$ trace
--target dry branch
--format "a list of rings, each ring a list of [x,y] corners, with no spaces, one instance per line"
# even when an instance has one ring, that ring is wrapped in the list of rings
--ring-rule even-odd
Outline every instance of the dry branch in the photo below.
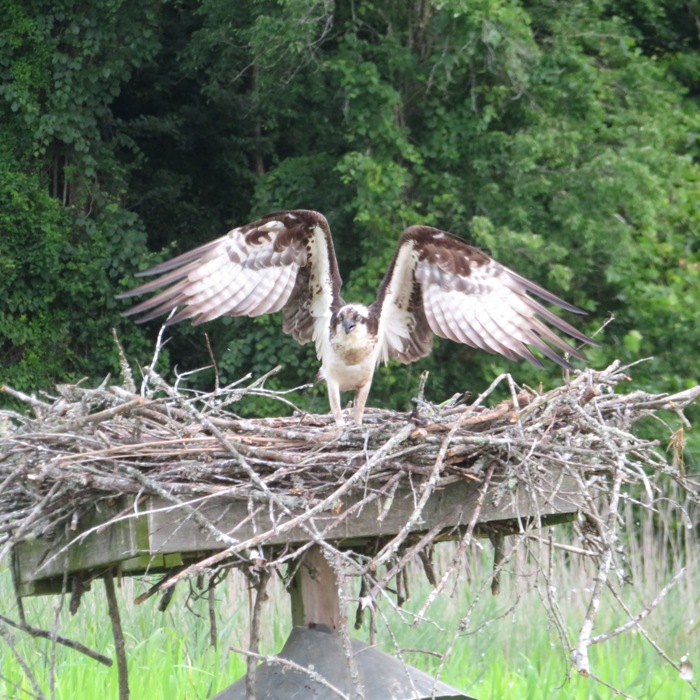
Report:
[[[690,503],[698,503],[698,481],[685,471],[677,434],[673,437],[671,458],[657,443],[637,436],[632,427],[641,419],[663,410],[677,413],[700,396],[700,386],[670,396],[620,390],[631,382],[624,369],[616,362],[605,370],[577,372],[563,384],[545,393],[517,387],[509,375],[501,376],[471,404],[434,406],[420,396],[412,413],[368,409],[365,426],[338,431],[329,416],[297,415],[247,420],[230,412],[247,394],[263,392],[262,381],[240,382],[211,393],[186,392],[180,387],[181,377],[172,387],[150,370],[138,394],[131,379],[123,385],[63,386],[56,397],[39,399],[4,387],[7,394],[29,406],[29,413],[0,412],[0,564],[24,540],[58,541],[68,532],[79,531],[99,504],[112,504],[126,494],[134,499],[134,508],[91,530],[105,530],[112,522],[140,516],[139,504],[149,497],[159,497],[224,545],[165,577],[145,595],[167,589],[182,579],[234,566],[271,568],[299,557],[310,544],[317,543],[344,574],[363,578],[362,606],[373,608],[385,598],[392,579],[400,577],[404,596],[410,561],[420,560],[434,587],[415,620],[421,619],[463,557],[474,534],[490,535],[500,543],[494,567],[493,591],[498,589],[498,574],[509,560],[502,550],[503,531],[479,529],[479,515],[484,503],[508,503],[517,487],[526,490],[536,504],[550,504],[560,488],[542,477],[551,472],[576,483],[582,514],[580,547],[564,546],[569,555],[580,554],[598,567],[595,585],[576,645],[568,650],[581,673],[589,673],[587,648],[604,637],[591,637],[600,597],[618,560],[618,505],[634,491],[648,507],[659,494],[658,478],[674,479]],[[423,528],[424,511],[431,495],[471,482],[479,495],[475,512],[453,535],[462,541],[446,572],[435,574],[429,555],[437,538],[444,537],[450,513],[442,513]],[[383,523],[400,488],[412,493],[413,508],[400,530],[371,547],[343,549],[327,536],[336,526],[372,507],[378,524]],[[199,511],[200,504],[214,498],[246,505],[250,522],[263,512],[272,524],[245,537],[223,531]],[[272,539],[293,531],[305,532],[306,541],[271,547]],[[511,398],[491,406],[486,405],[501,383]],[[522,533],[534,523],[532,518],[518,520],[512,528]],[[352,595],[344,593],[343,610]]]
[[[107,666],[112,666],[113,662],[111,658],[91,649],[80,642],[60,636],[55,636],[56,643],[66,646],[94,659],[100,663]],[[0,615],[0,622],[13,627],[27,633],[32,637],[50,640],[54,638],[52,632],[14,621],[4,615]]]
[[[117,660],[118,676],[119,700],[129,700],[130,694],[128,679],[128,669],[123,630],[122,629],[118,601],[115,590],[113,573],[111,570],[106,572],[104,578],[104,582],[109,614],[115,646],[115,655]]]

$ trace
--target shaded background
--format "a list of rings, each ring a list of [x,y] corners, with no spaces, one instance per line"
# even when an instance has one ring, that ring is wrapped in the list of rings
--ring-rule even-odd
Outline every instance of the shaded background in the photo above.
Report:
[[[634,370],[635,388],[672,392],[696,383],[700,374],[700,298],[698,116],[700,52],[698,3],[673,1],[425,0],[406,1],[256,0],[242,4],[223,0],[60,2],[45,0],[5,0],[0,22],[0,379],[18,389],[32,392],[86,376],[96,382],[119,367],[111,329],[115,327],[133,365],[150,361],[158,322],[141,328],[118,314],[129,305],[112,297],[135,284],[133,272],[218,236],[269,211],[299,207],[321,210],[331,222],[347,298],[371,302],[403,226],[421,222],[448,229],[589,312],[589,317],[572,320],[590,334],[615,315],[600,337],[604,347],[587,351],[591,366],[654,357]],[[281,333],[279,317],[226,319],[195,328],[185,323],[173,330],[160,367],[188,371],[211,363],[204,333],[209,335],[221,382],[284,365],[269,387],[288,388],[311,381],[318,368],[311,344],[302,348]],[[436,341],[433,355],[415,365],[378,371],[369,404],[408,409],[422,370],[430,369],[427,397],[440,402],[457,391],[481,392],[501,371],[511,371],[518,382],[551,385],[561,373],[554,365],[544,372],[445,341]],[[327,412],[324,388],[319,385],[293,399],[310,410]],[[189,385],[211,388],[212,370],[195,374]],[[248,411],[280,410],[261,401]]]

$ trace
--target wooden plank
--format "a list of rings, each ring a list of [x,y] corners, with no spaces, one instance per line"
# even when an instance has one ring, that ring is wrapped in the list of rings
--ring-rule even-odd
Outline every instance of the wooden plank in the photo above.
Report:
[[[78,528],[50,541],[38,538],[27,539],[16,547],[14,553],[15,574],[21,595],[30,595],[60,592],[63,586],[64,573],[95,571],[117,566],[122,574],[135,575],[150,571],[154,573],[168,569],[183,563],[180,554],[173,551],[156,553],[151,550],[148,519],[144,517],[131,517],[109,522],[124,511],[124,507],[129,504],[133,505],[133,499],[118,499],[112,507],[102,504],[80,521]]]
[[[575,482],[570,476],[544,472],[537,493],[549,494],[546,501],[519,481],[511,485],[502,481],[488,492],[478,517],[479,524],[521,519],[530,521],[549,516],[576,513],[581,505]],[[365,496],[360,495],[344,498],[334,512],[320,513],[309,521],[330,541],[339,542],[394,535],[401,531],[414,509],[420,495],[407,488],[399,488],[387,512],[385,499],[381,498],[335,525],[338,514],[349,510]],[[287,530],[284,524],[304,510],[294,510],[289,515],[259,503],[254,518],[250,518],[249,503],[216,497],[196,506],[198,511],[222,532],[241,542],[264,532],[268,533],[267,544],[303,543],[310,539],[305,529],[297,527]],[[226,546],[210,532],[203,530],[192,520],[172,511],[170,504],[153,497],[151,504],[154,510],[149,514],[152,551],[172,551],[187,552],[222,549]],[[428,499],[420,522],[413,527],[413,532],[425,532],[451,514],[445,523],[445,530],[464,527],[469,523],[477,506],[479,483],[462,481],[438,490]]]
[[[202,557],[204,553],[226,549],[227,543],[195,522],[189,513],[158,497],[149,497],[135,508],[133,499],[117,499],[111,507],[101,503],[90,516],[83,519],[76,531],[50,541],[40,539],[28,540],[15,547],[15,572],[22,596],[62,590],[64,572],[99,572],[116,565],[124,576],[157,573]],[[536,488],[529,489],[521,480],[495,481],[490,487],[478,516],[477,534],[484,534],[490,526],[508,532],[533,524],[573,518],[581,505],[575,480],[565,473],[542,470]],[[403,486],[390,502],[384,496],[354,512],[352,507],[364,498],[364,494],[342,498],[330,511],[318,513],[310,523],[330,541],[340,545],[353,546],[372,538],[393,536],[403,529],[421,495]],[[302,507],[286,513],[267,503],[238,501],[222,495],[192,504],[202,516],[223,533],[241,542],[264,532],[267,545],[308,542],[309,537],[305,529],[285,525],[293,518],[306,512]],[[477,504],[479,481],[458,481],[435,491],[427,501],[420,521],[414,524],[412,533],[424,532],[443,522],[442,539],[457,538],[473,517]],[[130,515],[107,525],[115,515]]]

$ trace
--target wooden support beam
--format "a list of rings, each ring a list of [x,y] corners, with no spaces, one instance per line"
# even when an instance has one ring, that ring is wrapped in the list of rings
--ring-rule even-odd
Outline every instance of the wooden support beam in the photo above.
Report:
[[[334,632],[338,631],[340,615],[339,598],[339,587],[335,572],[326,558],[320,546],[314,545],[304,554],[290,585],[293,626],[299,626],[306,627],[318,625],[324,625]]]
[[[85,582],[102,575],[105,569],[118,567],[120,575],[157,574],[192,563],[230,546],[209,529],[204,529],[183,510],[156,495],[135,501],[134,497],[125,497],[110,505],[99,502],[93,512],[82,516],[75,531],[64,533],[54,539],[30,538],[14,547],[14,567],[20,595],[36,595],[61,592],[65,575],[81,574]],[[487,536],[493,530],[507,534],[527,528],[576,519],[582,500],[576,479],[563,469],[550,468],[538,474],[538,489],[533,491],[526,483],[508,481],[495,477],[488,496],[480,506],[475,536]],[[404,528],[415,508],[416,494],[410,486],[402,486],[390,497],[381,497],[362,508],[354,508],[365,494],[347,495],[330,509],[315,514],[309,524],[337,546],[360,547],[378,537],[392,537]],[[243,500],[234,500],[223,495],[204,499],[194,506],[205,519],[232,539],[242,541],[268,533],[266,545],[283,545],[309,542],[308,528],[286,526],[287,522],[304,513],[305,507],[302,503],[288,514]],[[479,500],[479,481],[459,481],[435,490],[423,508],[420,521],[413,524],[411,534],[421,534],[441,522],[444,528],[436,540],[459,539],[472,519]],[[323,571],[325,565],[317,558],[318,569]]]

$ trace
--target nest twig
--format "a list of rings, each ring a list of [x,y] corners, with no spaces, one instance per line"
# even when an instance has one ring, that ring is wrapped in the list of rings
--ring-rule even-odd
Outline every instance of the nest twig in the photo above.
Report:
[[[515,411],[512,399],[492,408],[474,405],[438,407],[424,403],[411,415],[370,408],[364,428],[339,433],[329,418],[309,415],[255,419],[239,419],[225,408],[230,397],[227,388],[216,394],[177,393],[159,379],[159,394],[138,396],[119,386],[102,386],[94,389],[63,385],[57,398],[43,401],[28,396],[34,415],[0,411],[4,447],[0,459],[0,535],[5,540],[31,518],[34,531],[49,531],[97,499],[144,491],[138,473],[182,499],[225,491],[235,498],[246,499],[257,490],[285,498],[304,491],[310,501],[330,492],[376,454],[385,453],[369,477],[378,484],[388,482],[397,469],[428,476],[438,460],[445,463],[442,479],[469,469],[483,457],[506,458],[510,464],[562,458],[585,471],[613,469],[619,454],[629,455],[636,466],[650,465],[669,470],[656,446],[627,432],[636,421],[661,409],[680,410],[700,394],[700,386],[671,396],[640,392],[617,394],[614,387],[630,380],[615,363],[602,372],[585,371],[567,383],[542,395],[524,388],[516,398],[521,410]],[[236,387],[230,391],[241,398],[246,391]],[[24,396],[4,386],[4,392]],[[251,469],[259,479],[251,480]]]
[[[483,498],[495,488],[490,479],[497,471],[500,485],[513,481],[541,490],[538,474],[553,467],[566,471],[578,484],[583,510],[594,531],[582,551],[597,556],[600,563],[590,608],[577,641],[570,650],[579,672],[588,673],[588,650],[597,601],[616,556],[615,519],[621,490],[637,484],[651,498],[656,487],[652,476],[662,474],[677,481],[697,503],[697,484],[685,473],[676,440],[671,458],[654,442],[635,435],[631,427],[642,418],[666,409],[679,413],[700,395],[700,386],[669,396],[643,392],[621,393],[617,387],[630,381],[625,369],[616,363],[602,371],[584,370],[547,393],[516,387],[508,374],[500,377],[471,404],[434,406],[420,398],[411,414],[370,408],[362,427],[338,431],[330,417],[297,413],[290,417],[245,419],[230,411],[247,393],[260,389],[260,382],[227,387],[211,393],[185,392],[151,372],[140,394],[128,380],[125,386],[106,383],[99,387],[61,386],[56,397],[27,396],[4,386],[4,391],[26,404],[29,412],[0,411],[0,563],[16,545],[29,537],[49,540],[67,529],[76,529],[85,514],[117,496],[157,496],[169,502],[221,540],[226,548],[165,578],[150,591],[165,590],[183,578],[231,565],[256,567],[291,561],[313,543],[325,548],[353,574],[363,577],[363,589],[374,602],[384,595],[390,580],[402,573],[410,560],[420,556],[433,582],[433,599],[439,593],[449,572],[437,577],[426,555],[442,530],[439,521],[419,538],[414,535],[430,495],[457,482],[473,481],[480,489],[474,518],[462,532],[458,553],[463,554],[474,532]],[[356,557],[327,541],[324,532],[376,501],[381,506],[376,521],[382,522],[400,485],[409,486],[415,493],[413,509],[400,531]],[[222,532],[192,504],[215,495],[286,515],[281,524],[242,541]],[[307,542],[262,553],[272,536],[301,527]],[[489,408],[485,405],[500,381],[511,388],[511,398]],[[313,517],[325,513],[329,526],[321,531]],[[500,549],[495,576],[507,561]],[[343,498],[355,496],[352,508],[343,508]],[[419,614],[427,614],[430,597]]]

